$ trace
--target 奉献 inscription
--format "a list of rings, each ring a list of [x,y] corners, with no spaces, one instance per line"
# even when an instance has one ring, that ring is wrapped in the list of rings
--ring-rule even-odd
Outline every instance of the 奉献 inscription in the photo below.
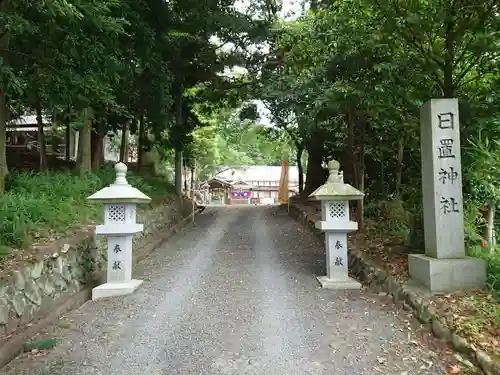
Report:
[[[335,263],[335,266],[343,266],[343,261],[342,257],[336,257],[335,261],[334,265]]]
[[[116,253],[121,252],[122,250],[118,244],[117,243],[114,247],[113,251]]]
[[[335,245],[335,249],[336,249],[338,250],[343,248],[343,247],[340,241],[338,240],[337,240]]]
[[[114,270],[121,270],[121,261],[114,261],[112,268]]]

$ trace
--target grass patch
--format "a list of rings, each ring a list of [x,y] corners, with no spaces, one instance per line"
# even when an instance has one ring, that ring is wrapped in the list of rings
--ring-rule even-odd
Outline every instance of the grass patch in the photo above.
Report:
[[[423,238],[413,238],[417,236],[423,237],[423,233],[418,233],[418,221],[415,220],[415,215],[406,207],[404,202],[399,199],[389,200],[373,201],[366,205],[365,212],[367,227],[371,234],[377,237],[397,237],[402,239],[408,244],[420,244]],[[493,294],[497,301],[500,301],[500,246],[492,251],[488,249],[484,249],[479,246],[471,246],[469,250],[469,255],[486,260],[488,265],[488,271],[487,287]],[[479,232],[478,226],[480,222],[477,218],[478,214],[477,207],[469,204],[467,212],[464,216],[465,226],[465,235],[468,243],[478,243],[481,239]]]
[[[399,237],[405,239],[409,236],[412,228],[412,215],[406,210],[402,201],[398,200],[385,200],[379,201],[371,202],[365,206],[365,214],[370,231],[376,236],[391,237]]]
[[[495,292],[496,299],[500,302],[500,250],[498,247],[492,251],[489,249],[484,249],[480,246],[474,246],[469,249],[469,255],[476,257],[481,258],[487,261],[487,282],[488,286],[491,290]],[[497,311],[498,317],[500,324],[500,311]]]
[[[73,172],[52,171],[40,173],[26,172],[13,172],[9,175],[6,194],[0,198],[0,256],[8,254],[8,248],[25,248],[40,238],[49,238],[56,235],[62,235],[76,225],[89,223],[103,220],[103,207],[86,201],[88,196],[113,182],[115,177],[114,169],[108,166],[95,173],[89,173],[83,177]],[[151,197],[153,201],[172,192],[173,188],[164,179],[141,176],[129,171],[127,178],[129,183]],[[145,208],[149,205],[139,205]]]

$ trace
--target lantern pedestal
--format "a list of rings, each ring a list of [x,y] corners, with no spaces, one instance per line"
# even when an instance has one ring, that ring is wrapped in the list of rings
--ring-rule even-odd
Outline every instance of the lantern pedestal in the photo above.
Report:
[[[127,282],[106,283],[92,289],[92,300],[96,300],[104,298],[117,296],[126,295],[134,293],[137,288],[143,283],[143,280],[133,279]]]
[[[338,223],[334,225],[335,229],[331,229],[331,224],[327,222],[318,221],[315,226],[319,229],[323,229],[325,233],[326,261],[327,275],[316,278],[323,288],[330,289],[361,289],[361,284],[348,276],[348,260],[347,233],[353,231],[357,230],[357,223],[348,221]]]
[[[332,279],[327,276],[320,276],[315,279],[320,283],[321,287],[325,289],[342,290],[355,290],[361,288],[361,284],[353,279],[348,277],[347,280],[340,280]]]
[[[132,252],[133,234],[143,231],[143,224],[129,224],[125,224],[117,228],[104,225],[97,226],[96,233],[108,237],[108,244],[107,257],[108,261],[107,268],[107,282],[97,287],[92,290],[92,300],[109,297],[130,294],[134,292],[141,284],[143,280],[138,280],[132,279]]]

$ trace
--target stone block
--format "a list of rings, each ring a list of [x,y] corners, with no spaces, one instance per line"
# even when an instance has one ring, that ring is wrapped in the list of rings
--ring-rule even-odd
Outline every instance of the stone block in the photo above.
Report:
[[[37,280],[37,284],[41,290],[44,295],[48,296],[53,295],[55,287],[53,283],[51,278],[47,276],[44,276]]]
[[[411,277],[414,281],[423,285],[429,289],[432,293],[445,293],[483,288],[486,281],[486,269],[487,265],[485,261],[481,259],[469,257],[454,259],[438,259],[419,254],[411,254],[408,259],[409,271]]]
[[[50,281],[54,286],[55,291],[59,293],[64,290],[66,289],[67,285],[66,281],[59,275],[55,274],[51,276],[51,281]]]
[[[26,301],[24,294],[22,292],[18,292],[13,295],[11,300],[10,301],[11,305],[12,305],[17,316],[21,316],[23,313],[27,302]]]
[[[3,325],[7,324],[8,323],[9,313],[9,308],[7,300],[4,298],[0,298],[0,324]]]
[[[30,272],[30,276],[31,278],[36,280],[37,279],[42,275],[42,272],[44,268],[44,261],[39,261],[33,265]]]
[[[68,291],[69,289],[70,293],[75,294],[80,291],[81,287],[79,282],[77,281],[79,280],[72,280],[68,285]]]
[[[330,279],[325,276],[321,276],[316,278],[317,280],[324,289],[341,290],[355,290],[361,288],[361,284],[352,278],[348,278],[344,280],[338,280]]]
[[[30,323],[34,317],[38,309],[39,308],[29,303],[27,304],[26,304],[25,308],[19,323],[20,325],[24,325]]]
[[[72,279],[72,275],[71,270],[72,266],[69,264],[65,262],[64,263],[62,271],[61,276],[65,281],[70,282]]]
[[[40,306],[42,299],[39,287],[36,285],[35,281],[31,280],[26,281],[26,286],[24,292],[26,298],[34,304],[38,306]]]
[[[3,280],[0,280],[0,297],[4,297],[8,294],[9,286],[10,285],[6,284]]]
[[[15,270],[13,273],[13,280],[14,286],[16,289],[17,290],[23,290],[25,287],[25,280],[24,276],[19,270]]]
[[[127,282],[113,283],[106,283],[92,289],[92,299],[93,301],[104,298],[131,294],[142,284],[143,280],[137,280],[133,279]]]

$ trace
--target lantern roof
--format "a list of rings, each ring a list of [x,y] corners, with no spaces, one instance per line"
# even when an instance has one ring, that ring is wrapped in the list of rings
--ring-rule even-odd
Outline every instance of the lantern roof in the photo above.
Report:
[[[320,200],[341,201],[358,200],[363,199],[365,193],[363,193],[349,184],[344,183],[343,176],[343,172],[339,171],[340,167],[340,163],[336,160],[332,160],[328,163],[329,175],[325,184],[322,185],[309,195],[309,198],[315,200]]]
[[[90,201],[104,203],[147,203],[151,201],[151,198],[129,184],[126,179],[127,167],[124,163],[118,162],[114,167],[116,174],[116,178],[114,183],[100,190],[87,198]]]

